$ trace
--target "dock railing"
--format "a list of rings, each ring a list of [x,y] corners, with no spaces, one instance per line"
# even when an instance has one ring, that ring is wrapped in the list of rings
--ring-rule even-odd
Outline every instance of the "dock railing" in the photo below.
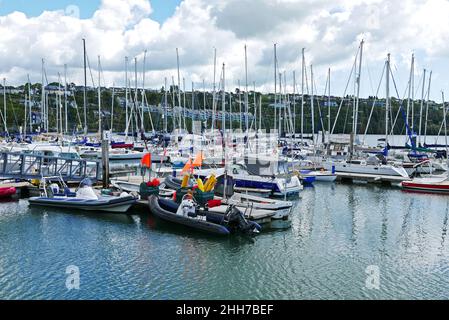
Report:
[[[87,177],[93,180],[101,180],[101,165],[99,161],[89,160],[78,158],[49,156],[31,153],[11,152],[0,152],[0,177],[4,178],[23,179],[39,179],[43,176],[59,176],[65,181],[80,181]]]

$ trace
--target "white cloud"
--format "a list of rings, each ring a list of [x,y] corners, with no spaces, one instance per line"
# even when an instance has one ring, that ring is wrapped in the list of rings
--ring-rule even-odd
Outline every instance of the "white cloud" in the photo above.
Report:
[[[411,52],[416,52],[418,69],[425,67],[434,71],[435,94],[440,89],[449,87],[446,75],[449,69],[444,57],[449,54],[449,22],[445,15],[449,10],[449,2],[445,0],[411,0],[399,1],[377,0],[344,1],[310,0],[184,0],[171,17],[161,24],[151,19],[153,11],[150,1],[144,0],[105,0],[91,18],[83,19],[68,15],[63,11],[47,11],[36,17],[28,17],[18,11],[0,18],[0,77],[6,77],[9,83],[17,84],[25,82],[27,72],[33,81],[40,81],[40,60],[44,57],[50,82],[56,79],[64,64],[68,64],[70,80],[82,83],[82,38],[86,39],[88,52],[92,68],[96,68],[96,56],[101,55],[106,84],[124,84],[124,57],[138,57],[140,72],[143,52],[147,48],[147,86],[160,87],[166,76],[171,83],[171,77],[176,75],[176,47],[179,48],[182,75],[189,87],[192,80],[200,83],[204,77],[207,83],[212,83],[213,47],[217,48],[219,71],[222,62],[226,63],[227,87],[236,86],[238,78],[244,83],[244,44],[248,44],[248,56],[250,85],[254,80],[259,88],[273,90],[273,43],[277,43],[280,70],[287,72],[287,78],[291,83],[291,74],[294,69],[300,75],[300,53],[302,47],[307,47],[307,63],[314,63],[317,87],[320,93],[324,86],[327,67],[332,68],[334,82],[333,87],[334,94],[341,94],[353,61],[353,56],[362,37],[366,40],[364,57],[367,68],[363,73],[363,95],[373,94],[370,82],[377,83],[387,53],[391,52],[402,92],[406,82]]]

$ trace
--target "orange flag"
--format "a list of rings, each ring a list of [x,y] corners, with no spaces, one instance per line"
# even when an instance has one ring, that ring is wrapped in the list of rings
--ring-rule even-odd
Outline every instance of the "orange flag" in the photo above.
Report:
[[[147,153],[142,157],[141,161],[141,165],[144,167],[151,168],[151,153]]]
[[[188,161],[183,168],[182,173],[184,173],[188,171],[191,171],[193,168],[192,163],[192,159],[191,161],[190,157]]]
[[[202,165],[203,159],[204,161],[203,153],[202,151],[198,153],[195,158],[193,164],[194,167],[201,167]]]

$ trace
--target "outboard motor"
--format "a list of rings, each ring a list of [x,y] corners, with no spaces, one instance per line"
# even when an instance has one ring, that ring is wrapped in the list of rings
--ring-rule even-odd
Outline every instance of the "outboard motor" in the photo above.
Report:
[[[234,205],[230,205],[227,210],[225,214],[224,220],[227,224],[228,229],[233,233],[240,232],[245,234],[252,235],[259,233],[261,229],[261,226],[255,222],[247,220],[244,216],[242,212]]]

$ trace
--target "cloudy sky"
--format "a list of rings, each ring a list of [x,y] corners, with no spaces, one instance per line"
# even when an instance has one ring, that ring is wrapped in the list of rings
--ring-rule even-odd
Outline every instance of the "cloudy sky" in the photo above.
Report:
[[[391,53],[393,74],[402,98],[407,86],[411,55],[416,55],[415,87],[416,97],[420,97],[423,69],[433,70],[431,98],[441,101],[441,90],[449,91],[449,0],[407,0],[399,1],[377,0],[182,0],[110,0],[60,1],[0,0],[0,76],[10,84],[24,83],[28,73],[33,83],[41,80],[41,59],[44,58],[49,81],[57,80],[58,72],[63,73],[63,65],[67,64],[69,81],[82,82],[82,38],[86,38],[89,60],[97,82],[97,56],[101,57],[103,72],[102,85],[125,85],[124,59],[137,57],[140,84],[142,82],[143,52],[147,50],[146,87],[160,88],[166,76],[170,83],[173,76],[177,82],[176,63],[176,47],[180,54],[181,77],[186,79],[186,87],[190,90],[192,81],[200,89],[204,78],[208,90],[213,84],[213,51],[217,49],[217,69],[226,64],[226,88],[236,88],[238,80],[244,83],[244,45],[248,48],[248,75],[250,86],[254,82],[259,90],[273,91],[273,44],[277,42],[279,70],[285,72],[288,90],[292,91],[292,73],[296,71],[299,90],[301,70],[301,49],[306,47],[306,63],[313,66],[317,92],[322,95],[326,81],[327,71],[331,67],[331,92],[335,95],[342,95],[361,39],[365,39],[361,83],[362,96],[374,95],[380,79],[387,53]],[[385,95],[385,90],[382,85],[379,95]],[[354,92],[352,84],[348,93]]]

